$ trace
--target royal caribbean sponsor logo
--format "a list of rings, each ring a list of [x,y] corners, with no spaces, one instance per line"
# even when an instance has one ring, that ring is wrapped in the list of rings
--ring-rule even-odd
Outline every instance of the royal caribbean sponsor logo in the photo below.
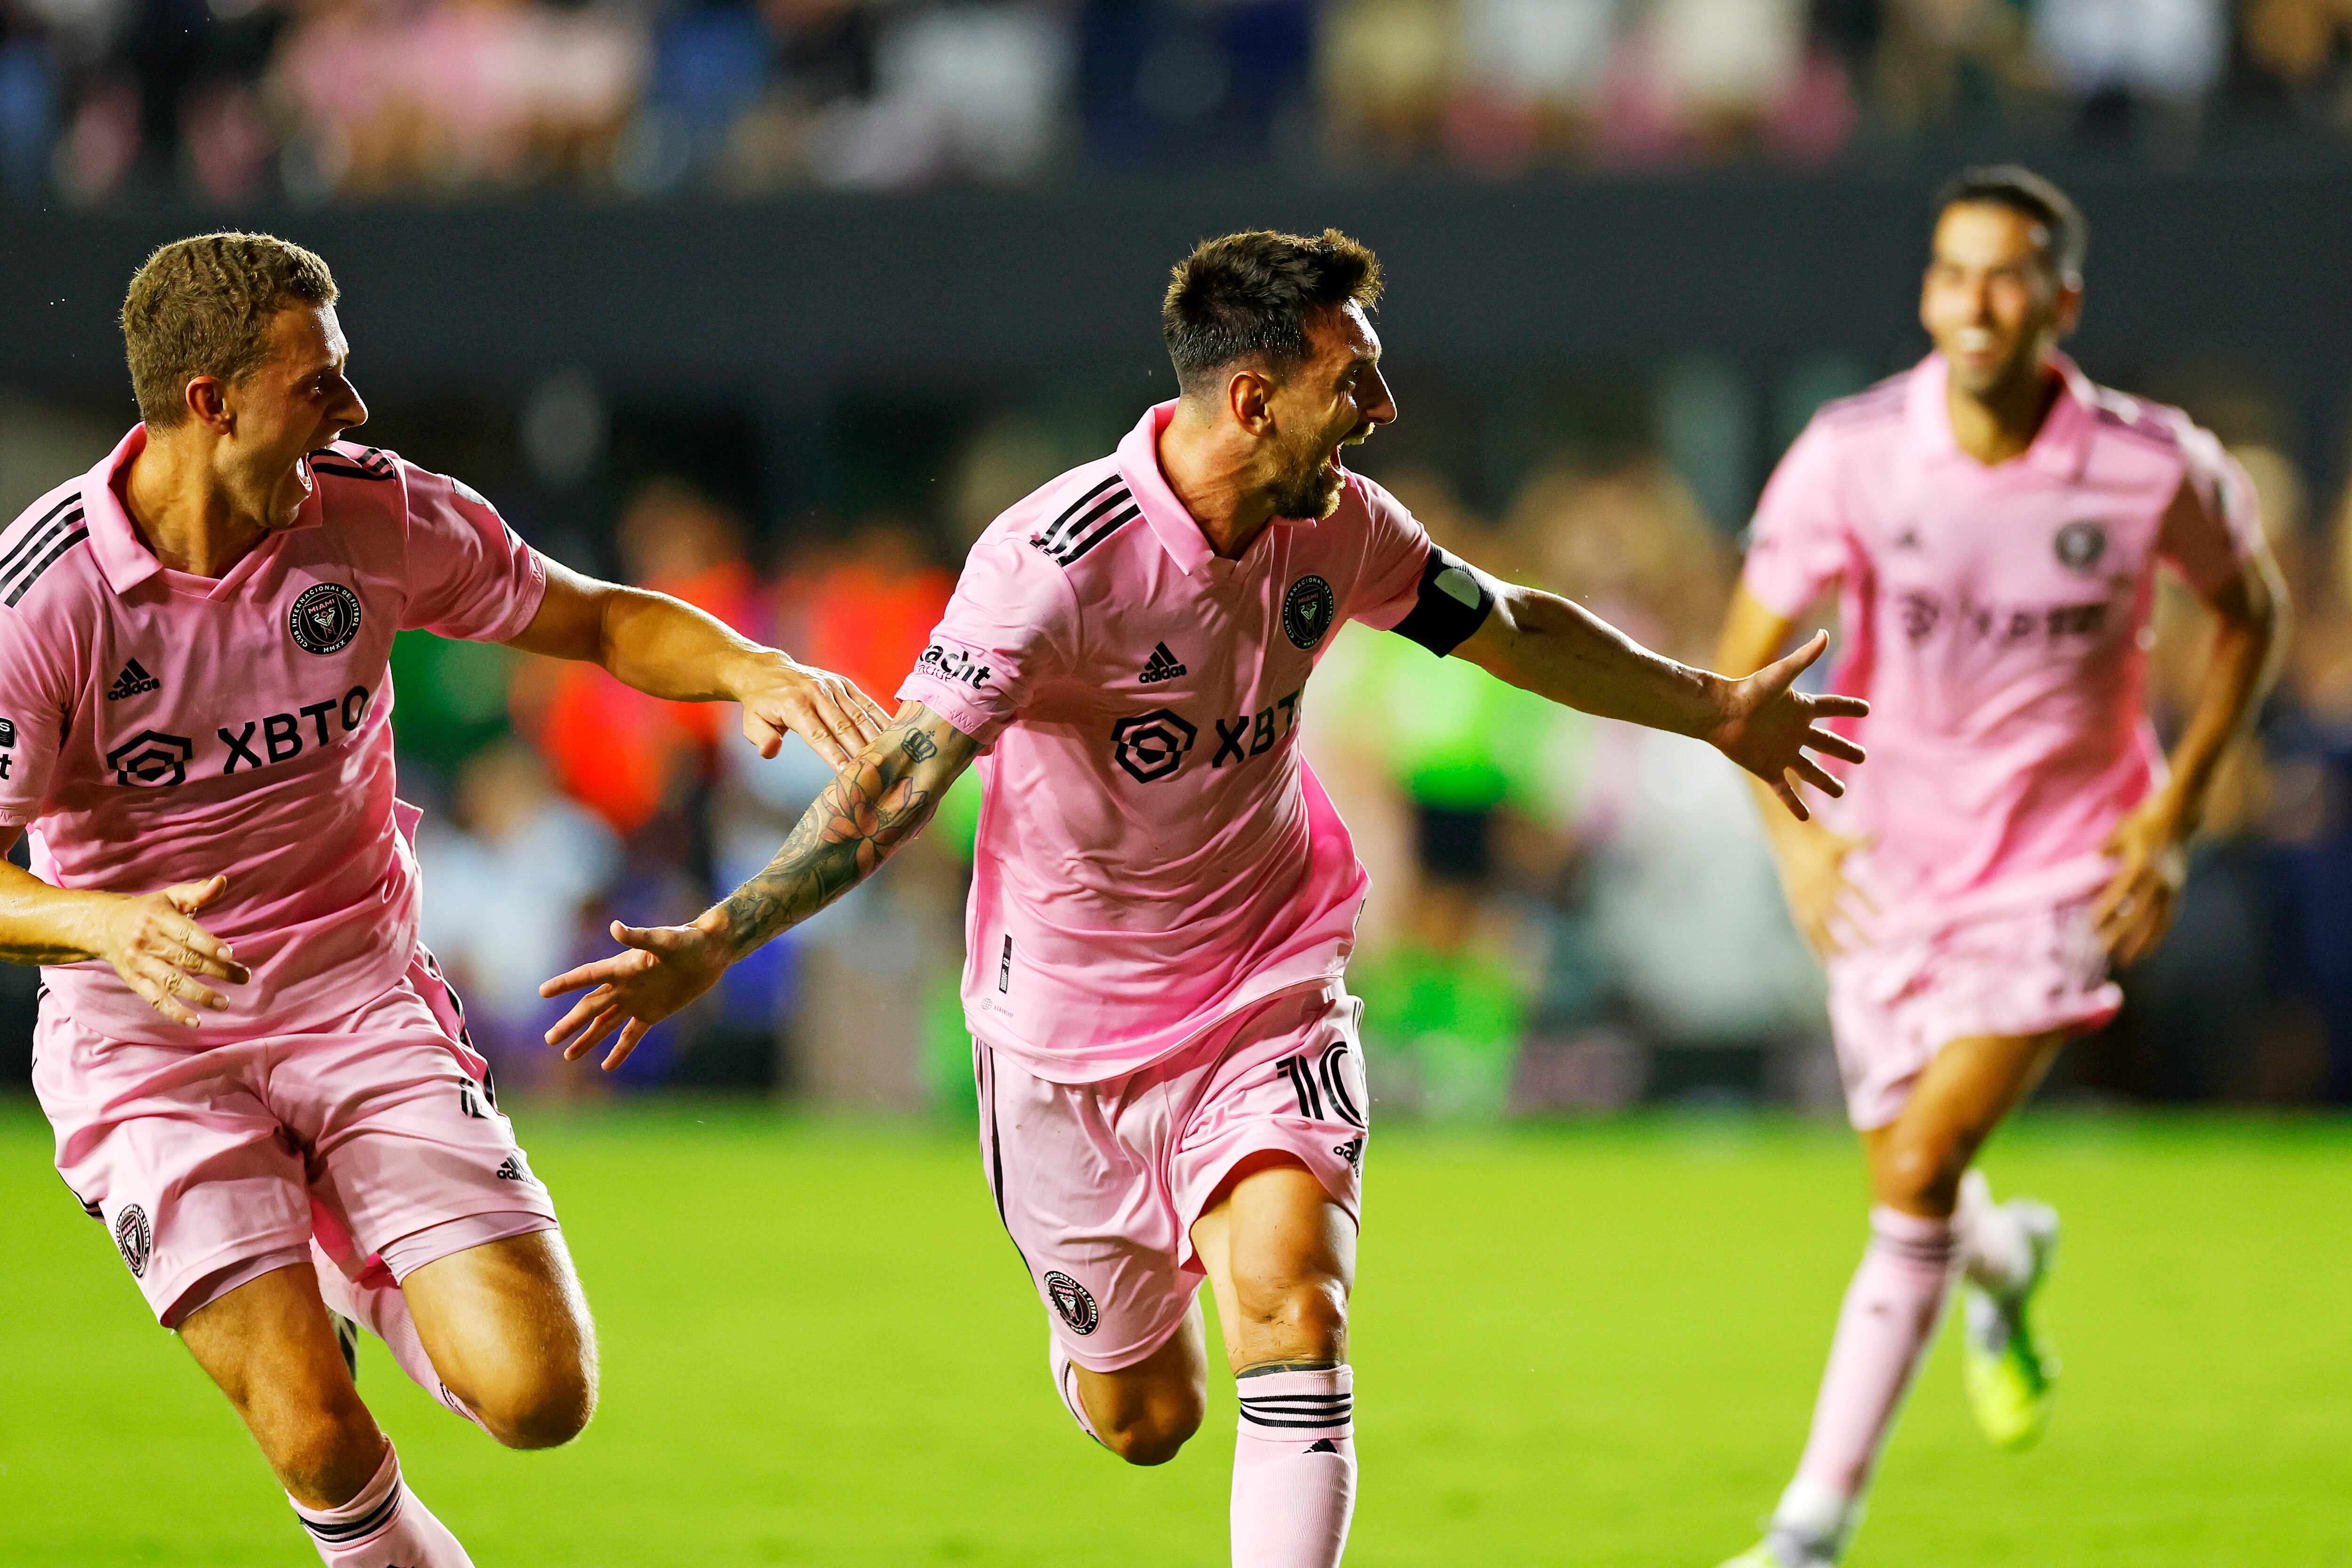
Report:
[[[1331,628],[1336,615],[1336,597],[1330,585],[1322,576],[1310,574],[1296,580],[1285,596],[1282,612],[1283,629],[1291,642],[1300,649],[1313,649]]]
[[[324,655],[341,652],[355,639],[362,619],[362,601],[352,590],[341,584],[321,582],[304,590],[296,599],[289,613],[289,632],[299,647],[310,653]]]
[[[938,678],[969,686],[977,691],[987,685],[992,676],[989,665],[980,663],[968,652],[934,643],[926,649],[918,661],[919,669]]]
[[[175,786],[185,782],[186,766],[194,752],[194,743],[189,738],[153,730],[142,730],[107,753],[106,765],[115,769],[118,784],[149,788]]]
[[[1055,1270],[1046,1273],[1043,1280],[1049,1299],[1056,1312],[1072,1332],[1082,1336],[1094,1333],[1100,1322],[1097,1302],[1087,1288],[1066,1274]]]
[[[1178,772],[1198,737],[1197,727],[1170,709],[1164,708],[1118,720],[1113,729],[1114,757],[1118,765],[1137,781],[1147,783],[1167,779]]]

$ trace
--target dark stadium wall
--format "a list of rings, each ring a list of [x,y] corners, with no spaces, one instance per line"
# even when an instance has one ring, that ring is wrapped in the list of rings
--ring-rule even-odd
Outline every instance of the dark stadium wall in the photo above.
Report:
[[[14,386],[101,395],[121,385],[114,319],[123,281],[152,245],[232,219],[311,244],[335,266],[370,387],[391,392],[454,382],[514,396],[555,369],[579,367],[619,395],[728,392],[782,414],[849,384],[919,388],[933,379],[1051,375],[1059,367],[1159,369],[1155,306],[1169,265],[1200,236],[1241,226],[1345,227],[1381,249],[1392,280],[1381,323],[1394,357],[1470,371],[1556,361],[1703,351],[1759,367],[1826,350],[1887,365],[1921,346],[1912,316],[1934,170],[1896,175],[1740,173],[1662,179],[1328,183],[1131,181],[1031,192],[958,190],[887,197],[814,194],[774,201],[194,210],[15,211],[0,215],[0,338]],[[2294,412],[2294,444],[2322,486],[2339,479],[2352,309],[2340,280],[2352,244],[2352,174],[2336,168],[2164,174],[2094,165],[2053,169],[2092,217],[2091,302],[2077,350],[2093,373],[2126,381],[2144,364],[2218,363],[2258,377]]]

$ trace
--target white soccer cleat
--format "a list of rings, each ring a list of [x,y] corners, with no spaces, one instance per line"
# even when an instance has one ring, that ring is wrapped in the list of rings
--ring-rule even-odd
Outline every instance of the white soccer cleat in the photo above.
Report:
[[[1835,1568],[1835,1557],[1806,1550],[1785,1532],[1774,1532],[1748,1551],[1727,1561],[1719,1568]]]

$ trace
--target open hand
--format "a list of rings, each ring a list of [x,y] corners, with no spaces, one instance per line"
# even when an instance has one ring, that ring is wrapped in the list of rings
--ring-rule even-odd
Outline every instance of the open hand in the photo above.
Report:
[[[2171,925],[2188,871],[2187,835],[2177,826],[2169,802],[2160,793],[2147,797],[2118,823],[2103,848],[2116,861],[2117,870],[2093,906],[2095,926],[2116,965],[2130,967],[2155,949]]]
[[[743,707],[743,731],[763,758],[774,758],[786,731],[798,734],[836,771],[845,768],[891,724],[884,710],[845,676],[797,663],[781,653],[769,651],[737,692]]]
[[[230,1004],[227,996],[205,983],[205,977],[241,986],[251,978],[249,969],[236,961],[231,948],[205,931],[192,916],[225,891],[226,877],[218,874],[203,882],[177,884],[151,894],[117,898],[103,907],[92,950],[111,964],[121,979],[167,1019],[188,1028],[201,1027],[197,1007],[221,1011]]]
[[[1843,795],[1845,786],[1806,753],[1810,750],[1857,764],[1866,759],[1863,747],[1816,724],[1818,718],[1866,716],[1870,706],[1861,698],[1839,695],[1811,695],[1791,689],[1796,677],[1819,658],[1829,643],[1824,631],[1793,653],[1741,680],[1727,682],[1722,719],[1702,736],[1735,762],[1767,783],[1796,819],[1809,821],[1811,814],[1793,785],[1801,779],[1833,798]]]
[[[618,1068],[654,1025],[680,1010],[713,986],[730,962],[717,934],[699,925],[630,928],[615,920],[610,933],[629,950],[579,967],[542,983],[539,993],[546,998],[593,987],[545,1035],[546,1043],[562,1048],[565,1061],[577,1061],[618,1028],[621,1034],[602,1065],[607,1071]]]

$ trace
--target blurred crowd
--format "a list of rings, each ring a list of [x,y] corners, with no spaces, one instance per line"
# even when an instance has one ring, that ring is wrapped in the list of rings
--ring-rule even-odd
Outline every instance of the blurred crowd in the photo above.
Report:
[[[950,179],[1017,183],[1079,170],[1225,162],[1334,168],[1655,167],[1754,158],[1812,162],[1927,136],[2080,140],[2178,160],[2217,135],[2352,135],[2352,0],[0,0],[0,182],[19,201],[53,193],[79,203],[178,189],[211,203],[563,188],[642,196],[689,186],[748,193],[792,187],[906,188]]]
[[[1789,923],[1743,780],[1704,745],[1563,711],[1391,637],[1352,627],[1339,633],[1310,695],[1306,744],[1375,879],[1349,982],[1367,1000],[1370,1069],[1384,1106],[1462,1118],[1710,1095],[1834,1105],[1817,967]],[[542,1092],[589,1092],[604,1076],[561,1066],[536,1039],[561,1007],[536,996],[538,979],[612,947],[604,925],[685,920],[763,864],[829,775],[796,741],[766,762],[734,730],[733,710],[645,699],[593,669],[404,633],[394,657],[404,789],[425,807],[426,937],[467,994],[474,1031],[506,1079]],[[2218,794],[2175,937],[2129,980],[2126,1015],[2060,1070],[2075,1092],[2284,1103],[2352,1099],[2352,502],[2311,497],[2259,401],[2178,391],[2246,462],[2296,598],[2296,633],[2280,693]],[[1738,528],[1760,472],[1727,475],[1685,426],[1711,396],[1706,373],[1671,367],[1651,375],[1639,417],[1561,422],[1508,451],[1437,392],[1423,397],[1424,432],[1366,448],[1369,464],[1448,547],[1500,574],[1573,596],[1664,652],[1706,664],[1738,563]],[[688,465],[635,476],[616,487],[610,570],[700,605],[807,661],[844,671],[888,706],[947,600],[964,546],[998,510],[1108,440],[1085,419],[1032,412],[969,421],[930,452],[892,451],[887,462],[938,474],[929,508],[875,507],[777,526],[721,501]],[[825,1100],[904,1107],[968,1102],[971,1061],[957,995],[963,899],[979,802],[976,775],[961,784],[935,827],[869,884],[736,970],[710,1000],[663,1028],[617,1077],[621,1084],[776,1087]],[[2186,714],[2204,648],[2203,612],[2183,593],[2162,601],[2151,703],[2164,732]],[[1839,383],[1815,368],[1748,447],[1763,455]]]

